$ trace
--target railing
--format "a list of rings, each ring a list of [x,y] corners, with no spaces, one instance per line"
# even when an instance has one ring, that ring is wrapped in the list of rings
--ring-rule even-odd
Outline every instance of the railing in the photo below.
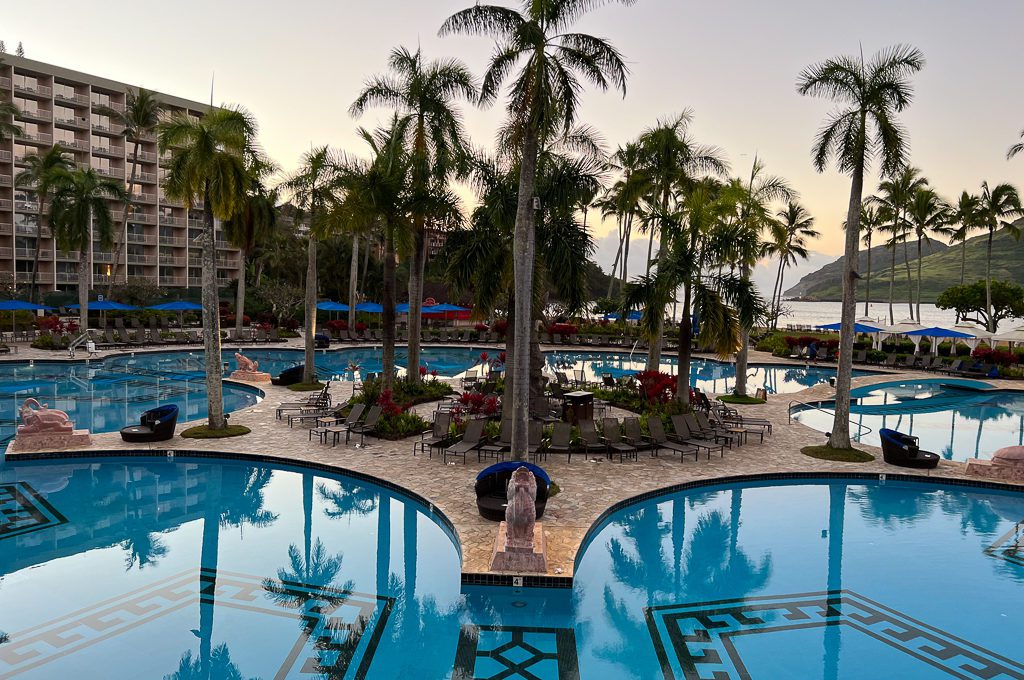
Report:
[[[35,252],[34,248],[27,248],[15,247],[15,257],[20,258],[31,259],[35,257]],[[52,251],[45,249],[40,249],[39,254],[40,259],[50,259]]]
[[[154,203],[156,200],[156,194],[148,193],[135,193],[130,196],[134,202],[149,203]]]
[[[218,258],[216,261],[216,266],[220,268],[235,269],[239,268],[239,262],[236,260],[231,260],[223,258]]]
[[[33,110],[20,110],[17,117],[22,119],[38,121],[49,122],[52,120],[52,111],[43,109],[35,109]]]
[[[45,97],[50,97],[52,93],[52,89],[50,87],[38,85],[19,84],[15,83],[14,88],[15,91],[33,94]]]
[[[215,243],[217,248],[220,249],[233,250],[236,248],[231,244],[224,240],[217,240]]]
[[[17,200],[14,204],[18,212],[27,213],[27,212],[38,213],[38,205],[36,201]]]
[[[15,224],[15,233],[18,234],[32,236],[36,236],[38,227],[34,224],[23,223]],[[40,236],[43,238],[50,238],[51,236],[49,229],[44,227],[40,232]]]
[[[156,176],[154,173],[136,172],[136,181],[142,183],[156,183]]]
[[[149,131],[144,131],[139,134],[135,135],[129,135],[129,138],[134,140],[136,139],[142,141],[156,141],[156,133]]]
[[[187,226],[190,227],[201,228],[205,226],[203,220],[201,219],[188,218],[187,222]]]
[[[93,262],[100,263],[113,263],[113,254],[108,252],[101,252],[93,251],[92,258]]]
[[[84,140],[79,140],[65,140],[57,142],[66,149],[72,150],[89,151],[90,147],[88,142]]]
[[[9,247],[0,247],[0,258],[8,259],[12,257],[12,249]]]
[[[9,89],[11,88],[11,80],[8,78],[0,78],[0,88]]]
[[[125,129],[124,126],[118,124],[97,122],[95,121],[90,125],[94,131],[116,135],[122,135]]]
[[[186,222],[185,218],[172,216],[165,216],[161,215],[158,222],[162,225],[175,226],[182,227],[186,226]],[[184,239],[180,239],[180,245],[184,245]],[[172,236],[167,238],[173,238]]]
[[[58,92],[54,94],[55,101],[56,100],[87,106],[89,103],[89,98],[85,95],[74,93],[76,94],[69,94]]]
[[[147,162],[151,163],[156,162],[157,157],[155,153],[150,152],[140,151],[137,157],[139,161]]]
[[[147,234],[128,232],[125,240],[129,243],[155,245],[157,241],[155,236]]]
[[[12,201],[8,199],[0,199],[0,210],[11,210],[13,205]]]
[[[202,278],[189,277],[187,280],[187,285],[190,287],[202,287]]]
[[[105,176],[117,179],[124,179],[124,170],[117,168],[107,168],[97,167],[93,168],[97,173]]]
[[[184,204],[180,199],[175,197],[171,197],[163,193],[159,193],[160,203],[175,206],[183,206]]]
[[[0,151],[0,161],[6,162],[10,162],[12,158],[11,152],[7,151]]]
[[[181,237],[165,236],[161,235],[159,238],[159,242],[161,245],[176,246],[185,246],[185,239]]]
[[[167,286],[183,286],[185,280],[183,277],[163,276],[159,276],[159,284]]]
[[[93,153],[123,157],[124,155],[124,148],[111,146],[99,146],[93,145],[92,148]]]
[[[56,283],[78,283],[78,273],[74,272],[56,272]]]
[[[159,281],[157,276],[147,275],[139,276],[135,275],[131,275],[127,277],[128,283],[148,283],[155,284]]]
[[[159,257],[159,265],[176,266],[185,266],[186,262],[186,258],[182,257],[167,256],[162,253]]]
[[[55,117],[54,122],[59,125],[74,127],[78,129],[86,129],[89,127],[89,123],[88,119],[81,117],[73,117],[69,118],[63,117]]]
[[[792,425],[793,419],[793,414],[792,407],[795,405],[801,405],[809,409],[819,411],[828,415],[835,416],[834,412],[823,408],[817,404],[794,399],[790,401],[787,410],[788,423]],[[863,434],[869,434],[874,430],[870,427],[859,423],[853,419],[849,419],[850,424],[854,425],[860,430],[867,430],[864,432],[858,432],[857,437],[859,437]]]
[[[141,255],[129,253],[127,256],[127,263],[132,264],[136,264],[149,265],[156,264],[156,257],[151,255]]]
[[[135,223],[152,224],[156,224],[156,215],[137,212],[129,214],[128,218],[129,222]]]
[[[23,130],[16,135],[16,139],[32,142],[37,142],[47,144],[52,144],[52,134],[36,133],[34,134],[26,132]],[[24,155],[20,156],[23,160]]]
[[[0,223],[0,234],[7,235],[12,234],[13,230],[13,223],[5,221]]]
[[[57,249],[56,254],[56,259],[66,261],[78,261],[79,257],[79,253],[75,251],[66,251]]]
[[[11,186],[13,182],[13,179],[11,175],[0,175],[0,186]],[[11,159],[8,157],[7,162]],[[0,162],[4,159],[0,158]]]

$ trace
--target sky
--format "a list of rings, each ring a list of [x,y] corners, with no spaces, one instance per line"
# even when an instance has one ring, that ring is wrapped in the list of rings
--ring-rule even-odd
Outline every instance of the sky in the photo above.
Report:
[[[638,0],[633,6],[609,3],[582,17],[577,29],[610,39],[627,60],[631,72],[626,95],[586,90],[580,120],[600,130],[610,152],[661,119],[692,109],[694,138],[723,148],[735,176],[745,176],[756,153],[770,172],[787,178],[823,233],[810,262],[786,276],[790,283],[839,255],[850,181],[834,169],[818,174],[809,162],[813,136],[833,105],[798,95],[794,85],[803,67],[839,54],[871,53],[899,42],[922,49],[928,64],[914,79],[916,100],[900,119],[910,133],[911,158],[942,195],[953,201],[963,189],[977,190],[983,180],[1024,185],[1024,156],[1008,162],[1004,156],[1024,128],[1024,89],[1022,83],[1024,2],[1017,0],[861,0],[852,2],[733,0],[729,2],[694,2],[690,0]],[[388,52],[396,45],[421,46],[427,58],[456,57],[481,75],[494,45],[489,37],[437,37],[438,28],[449,15],[472,4],[472,0],[302,0],[276,1],[178,0],[174,2],[34,0],[6,5],[0,35],[11,52],[20,40],[28,57],[203,102],[210,99],[211,79],[216,103],[242,103],[259,119],[263,147],[287,171],[310,146],[328,144],[360,156],[366,149],[355,133],[357,126],[373,127],[389,114],[373,110],[355,121],[347,110],[368,76],[385,72]],[[466,128],[476,146],[490,146],[504,112],[501,104],[483,110],[464,105]],[[616,251],[615,224],[591,221],[599,263],[608,271]],[[630,273],[643,270],[647,240],[638,236],[631,248]],[[775,268],[764,265],[754,277],[770,290]],[[877,176],[865,182],[868,192],[877,185]]]

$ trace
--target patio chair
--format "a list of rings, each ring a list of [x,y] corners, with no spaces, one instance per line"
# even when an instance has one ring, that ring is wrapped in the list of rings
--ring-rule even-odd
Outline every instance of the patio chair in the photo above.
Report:
[[[699,450],[696,446],[670,440],[668,436],[665,432],[663,424],[660,417],[653,415],[648,418],[648,425],[651,435],[651,439],[654,445],[653,455],[657,456],[658,451],[662,449],[668,450],[680,454],[681,460],[687,455],[694,455],[696,461],[699,455]]]
[[[671,419],[674,431],[674,435],[670,433],[669,438],[682,444],[694,446],[706,452],[709,459],[712,451],[717,450],[724,456],[724,445],[713,440],[703,439],[692,434],[689,429],[685,420],[681,415],[674,415]]]
[[[478,371],[475,369],[467,370],[465,375],[461,381],[461,385],[464,390],[469,387],[475,386],[478,381]]]
[[[268,342],[280,342],[281,340],[279,333],[279,329],[276,327],[272,327],[269,331]]]
[[[528,445],[527,454],[535,460],[542,455],[541,450],[543,443],[543,423],[531,420],[528,424]]]
[[[653,451],[655,447],[653,440],[648,436],[643,436],[640,421],[638,417],[628,417],[623,419],[623,439],[626,443],[635,447],[638,451],[651,451],[653,456]],[[657,418],[658,416],[652,414],[651,418]]]
[[[960,359],[955,359],[949,366],[945,366],[937,370],[941,373],[948,374],[955,374],[960,372],[964,364],[964,361]]]
[[[599,453],[607,455],[608,451],[607,445],[602,441],[601,436],[597,429],[595,421],[587,419],[578,421],[578,427],[580,432],[581,444],[584,454]]]
[[[535,397],[530,400],[530,416],[546,424],[559,422],[560,418],[556,416],[552,410],[548,401],[545,397]]]
[[[301,409],[296,412],[287,415],[287,419],[289,427],[293,427],[296,422],[300,423],[304,423],[311,420],[317,422],[323,418],[338,418],[347,404],[331,406],[330,403],[311,408]]]
[[[317,427],[310,429],[310,441],[313,434],[317,434],[321,443],[326,443],[327,438],[332,438],[332,446],[336,446],[340,440],[341,434],[346,434],[351,427],[358,423],[365,410],[365,404],[360,403],[353,405],[347,417],[341,417],[341,409],[337,409],[336,416],[318,419]]]
[[[616,418],[605,418],[603,421],[602,432],[602,438],[609,451],[609,456],[615,453],[619,454],[620,463],[626,456],[637,460],[637,448],[633,445],[627,443],[623,440],[619,422]]]
[[[903,467],[921,469],[932,469],[937,467],[940,458],[938,454],[920,450],[918,445],[919,441],[917,437],[906,435],[894,430],[884,428],[879,430],[883,453],[883,457],[886,463]]]
[[[698,423],[706,423],[717,430],[729,433],[735,433],[741,435],[741,441],[745,443],[748,439],[750,434],[757,434],[762,444],[764,440],[765,431],[762,427],[752,428],[748,428],[736,423],[729,423],[722,421],[716,412],[712,412],[708,415],[714,420],[708,420],[708,417],[703,414],[697,414]]]
[[[706,438],[710,437],[716,441],[727,443],[730,449],[735,444],[740,445],[744,442],[746,429],[731,427],[711,422],[708,415],[704,413],[696,412],[685,415],[686,421],[692,432],[699,431],[701,436]]]
[[[414,455],[425,450],[429,451],[427,456],[432,457],[433,449],[444,445],[450,438],[449,432],[451,421],[451,414],[438,412],[435,416],[433,425],[431,429],[422,433],[420,441],[414,443],[413,451]]]
[[[348,444],[352,435],[359,435],[360,440],[356,447],[362,447],[366,435],[376,436],[378,433],[376,428],[382,415],[382,406],[375,405],[370,408],[365,420],[361,423],[357,422],[350,426],[346,430],[346,444]]]
[[[449,456],[454,457],[461,457],[465,463],[468,452],[476,449],[481,443],[483,431],[486,421],[479,419],[475,419],[468,422],[466,429],[461,440],[443,449],[443,462],[446,463]]]
[[[897,355],[893,353],[890,353],[883,362],[881,366],[891,368],[896,367]]]
[[[498,437],[495,441],[484,444],[477,448],[478,462],[485,456],[492,457],[503,461],[505,452],[511,450],[512,440],[512,419],[502,419],[500,427],[500,432]]]
[[[854,353],[853,362],[859,364],[863,364],[867,363],[867,350],[859,350]]]
[[[571,456],[573,451],[571,443],[571,435],[572,429],[570,424],[565,422],[556,422],[553,426],[551,438],[547,443],[543,450],[545,455],[550,453],[561,454],[563,453],[567,455],[567,462],[571,463]]]
[[[123,441],[136,443],[165,441],[173,438],[177,419],[179,414],[179,407],[173,403],[145,411],[140,418],[140,424],[123,428],[119,431]]]
[[[608,373],[602,375],[602,383],[603,387],[612,390],[617,389],[618,386],[612,374],[606,374]]]

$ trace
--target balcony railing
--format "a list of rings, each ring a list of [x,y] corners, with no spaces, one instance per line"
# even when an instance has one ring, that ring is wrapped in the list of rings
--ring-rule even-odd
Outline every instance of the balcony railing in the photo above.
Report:
[[[8,211],[12,210],[13,204],[12,200],[6,199],[0,199],[0,210]]]
[[[186,245],[184,237],[178,237],[159,235],[159,242],[161,245],[182,247]]]
[[[156,257],[151,255],[141,255],[130,253],[126,255],[128,264],[134,264],[151,265],[156,264]]]
[[[18,92],[36,95],[43,97],[50,97],[52,93],[52,89],[49,87],[36,84],[32,85],[26,84],[20,84],[15,83],[14,90]]]
[[[154,184],[157,179],[155,173],[136,172],[136,182]]]
[[[92,258],[93,262],[100,263],[113,263],[113,253],[107,252],[93,251]]]
[[[0,162],[10,162],[12,158],[12,155],[10,151],[0,151]]]
[[[99,154],[124,158],[124,147],[102,146],[93,145],[92,150],[94,154]]]
[[[189,287],[202,287],[202,278],[190,277],[187,279]]]
[[[52,110],[36,109],[34,110],[20,110],[17,117],[21,119],[34,121],[49,122],[52,120]]]
[[[159,276],[159,285],[166,286],[184,286],[185,282],[184,277],[164,276]]]
[[[35,252],[34,248],[15,248],[15,254],[16,258],[31,259],[35,258]],[[40,249],[39,254],[40,259],[49,259],[52,255],[52,251],[47,249]]]
[[[11,175],[0,175],[0,186],[11,186],[13,182],[13,179]]]
[[[22,283],[31,283],[33,275],[32,272],[26,272],[20,271],[15,273],[15,278],[17,282]],[[39,279],[43,279],[43,274],[44,273],[40,272]]]
[[[0,258],[6,259],[10,259],[12,256],[12,249],[8,247],[0,247]]]
[[[237,269],[239,266],[239,262],[235,260],[223,258],[218,258],[216,261],[216,266],[220,268],[233,269]]]
[[[97,121],[93,121],[91,125],[92,129],[97,132],[108,133],[114,135],[122,135],[125,129],[124,126],[114,123],[105,123]]]
[[[127,277],[128,283],[134,283],[136,284],[141,283],[158,284],[158,277],[151,275],[131,275]]]
[[[155,153],[150,152],[140,151],[137,157],[139,161],[145,162],[152,163],[156,162],[157,157]]]
[[[175,206],[184,206],[183,202],[179,199],[174,197],[171,197],[161,192],[160,195],[160,202],[163,204]]]
[[[59,140],[58,142],[63,148],[71,150],[89,151],[90,147],[88,142],[84,140]]]
[[[160,215],[159,218],[159,223],[162,225],[175,226],[182,227],[186,226],[186,219],[181,217],[169,216]]]
[[[74,272],[56,272],[56,283],[78,283],[78,274]]]
[[[133,193],[132,196],[132,201],[139,203],[156,203],[156,194],[150,193]]]
[[[187,221],[187,227],[202,228],[204,227],[204,221],[201,219],[195,219],[190,217]]]
[[[11,87],[11,80],[8,78],[0,78],[0,88],[9,90]]]
[[[61,92],[57,92],[53,95],[56,100],[85,106],[89,106],[89,97],[85,95],[74,93],[76,94],[68,94]]]
[[[139,212],[131,212],[128,216],[128,221],[132,223],[151,224],[156,224],[156,215]],[[120,221],[123,219],[124,213],[122,212],[114,212],[112,215],[115,221]]]
[[[56,259],[63,261],[78,261],[79,257],[79,253],[75,251],[66,251],[57,249],[56,254]]]
[[[98,174],[117,179],[124,179],[124,170],[120,168],[107,168],[97,167],[93,168]]]
[[[13,224],[8,221],[0,221],[0,235],[11,235],[13,232]]]
[[[147,234],[128,232],[126,239],[128,243],[154,245],[157,243],[156,236]]]
[[[169,266],[179,266],[177,267],[185,266],[186,262],[186,258],[182,257],[175,257],[161,253],[159,257],[159,264]]]
[[[81,117],[70,117],[58,115],[54,119],[55,124],[78,129],[89,129],[89,124],[88,119]]]
[[[16,139],[22,141],[26,141],[31,143],[52,144],[52,135],[44,133],[33,133],[22,131],[16,135]],[[24,158],[23,154],[20,158]]]
[[[23,213],[38,213],[38,203],[34,200],[30,201],[24,200],[18,200],[14,202],[14,204],[17,211]]]
[[[144,131],[137,135],[129,135],[129,139],[143,141],[149,141],[151,142],[156,141],[157,138],[155,133],[151,131]]]

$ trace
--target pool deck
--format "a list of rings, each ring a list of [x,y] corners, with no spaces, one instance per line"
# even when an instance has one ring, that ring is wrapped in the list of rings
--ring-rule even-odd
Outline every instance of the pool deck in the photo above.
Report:
[[[683,461],[664,452],[656,458],[642,452],[637,462],[621,463],[576,455],[570,465],[563,456],[552,456],[542,463],[562,491],[549,500],[543,520],[548,552],[548,575],[565,579],[573,574],[574,564],[586,534],[607,509],[622,501],[677,485],[746,475],[800,473],[831,473],[912,474],[916,472],[883,463],[880,450],[864,444],[858,447],[877,455],[870,463],[844,463],[811,459],[800,452],[801,447],[824,443],[823,434],[799,423],[787,423],[790,402],[832,399],[835,391],[825,384],[794,393],[771,396],[766,404],[739,407],[742,414],[771,420],[775,432],[760,445],[753,437],[749,444],[725,451],[725,456]],[[125,444],[117,433],[95,434],[90,450],[188,450],[270,456],[355,472],[381,479],[425,497],[450,520],[461,544],[463,580],[474,581],[487,574],[498,525],[478,515],[473,488],[476,474],[490,463],[471,460],[466,464],[443,465],[439,459],[412,455],[413,439],[390,441],[367,439],[365,448],[341,445],[334,448],[309,441],[307,427],[288,428],[287,422],[274,419],[277,403],[296,400],[297,394],[285,388],[266,385],[266,398],[255,406],[231,414],[231,423],[250,427],[251,435],[223,440],[184,439],[176,435],[171,441],[148,445]],[[854,378],[855,387],[908,378],[932,378],[936,375],[917,371],[901,371]],[[965,463],[942,460],[930,477],[980,479],[964,475]],[[352,383],[333,383],[330,390],[336,403],[351,395]],[[757,352],[751,352],[751,362],[805,365]],[[26,350],[10,359],[55,358],[51,353]],[[984,380],[1000,388],[1020,389],[1022,383],[1002,380]],[[427,417],[434,407],[430,403],[415,408]],[[267,348],[299,347],[297,340]],[[595,352],[594,348],[546,347],[542,349],[581,349]],[[627,413],[611,408],[609,415],[623,417]],[[179,423],[179,432],[190,424]]]

